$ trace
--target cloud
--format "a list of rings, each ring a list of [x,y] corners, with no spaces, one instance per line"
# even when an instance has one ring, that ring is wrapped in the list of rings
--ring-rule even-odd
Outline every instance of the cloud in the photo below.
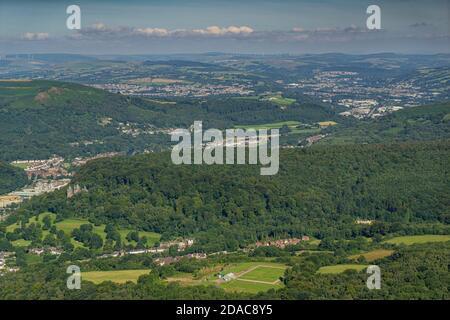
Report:
[[[253,29],[247,26],[230,26],[226,28],[222,28],[217,26],[210,26],[205,29],[196,29],[192,30],[193,35],[194,34],[209,35],[217,36],[226,35],[247,35],[253,33],[254,31]]]
[[[37,41],[46,40],[49,38],[49,33],[37,33],[27,32],[22,35],[22,39],[27,40]]]
[[[154,36],[163,37],[170,35],[170,31],[166,29],[162,28],[138,28],[134,30],[134,33],[138,35],[150,36]]]
[[[110,27],[102,23],[97,23],[86,28],[83,28],[76,33],[71,35],[70,38],[74,39],[93,38],[97,39],[102,38],[110,39],[112,38],[135,37],[159,38],[164,37],[209,37],[207,36],[216,37],[226,36],[231,37],[238,37],[252,34],[254,31],[250,26],[231,26],[225,27],[213,26],[209,26],[203,29],[178,29],[170,30],[165,28],[151,27],[140,28],[132,27]]]

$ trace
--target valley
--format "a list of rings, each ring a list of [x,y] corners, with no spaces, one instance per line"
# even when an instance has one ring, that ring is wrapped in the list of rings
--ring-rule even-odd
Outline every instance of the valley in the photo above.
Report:
[[[448,101],[448,55],[398,55],[392,54],[350,55],[332,54],[295,56],[204,54],[174,56],[96,56],[60,55],[7,56],[0,70],[0,299],[400,299],[448,299],[449,216],[450,105]],[[170,159],[171,134],[179,128],[192,131],[192,123],[202,120],[204,129],[279,129],[280,165],[276,176],[260,176],[260,165],[174,165]],[[382,269],[382,290],[366,290],[366,268],[373,263]],[[81,270],[82,288],[75,291],[65,290],[68,265],[78,265]]]

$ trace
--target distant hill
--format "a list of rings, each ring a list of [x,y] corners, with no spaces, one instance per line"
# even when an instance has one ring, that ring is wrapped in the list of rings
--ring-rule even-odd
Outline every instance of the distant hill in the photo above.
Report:
[[[225,128],[240,124],[266,123],[289,120],[308,121],[328,120],[334,116],[334,112],[324,107],[308,103],[297,103],[286,109],[282,109],[274,102],[245,99],[237,99],[230,97],[203,99],[178,99],[175,104],[166,104],[153,100],[128,97],[76,84],[51,81],[0,81],[0,159],[8,160],[46,158],[54,154],[65,156],[88,155],[109,151],[119,151],[130,152],[148,149],[157,150],[166,145],[170,139],[166,134],[145,134],[137,136],[126,134],[119,128],[121,124],[131,123],[136,129],[147,130],[151,128],[172,128],[189,127],[195,120],[203,120],[205,127]]]
[[[12,166],[3,162],[0,162],[0,195],[10,192],[19,188],[27,184],[28,179],[24,171],[18,168]]]
[[[58,63],[71,62],[75,61],[80,62],[94,61],[98,59],[97,58],[90,56],[74,54],[60,54],[57,53],[53,54],[14,54],[6,55],[6,59],[15,60],[37,61],[41,62],[52,63]]]
[[[144,65],[149,66],[164,66],[164,65],[178,68],[183,67],[198,67],[211,69],[231,69],[229,68],[224,68],[214,64],[200,62],[185,60],[148,60],[143,63]]]

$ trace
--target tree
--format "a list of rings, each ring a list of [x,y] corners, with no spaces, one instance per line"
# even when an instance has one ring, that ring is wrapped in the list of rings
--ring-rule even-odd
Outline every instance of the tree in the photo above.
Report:
[[[103,246],[103,242],[102,237],[95,233],[93,233],[90,238],[89,243],[89,248],[92,249],[98,249],[102,247]]]
[[[44,239],[43,241],[43,245],[53,247],[57,246],[57,241],[54,235],[50,234],[47,234]]]
[[[45,230],[49,230],[51,227],[52,223],[51,219],[49,215],[47,215],[43,218],[42,222],[43,224],[42,229]]]

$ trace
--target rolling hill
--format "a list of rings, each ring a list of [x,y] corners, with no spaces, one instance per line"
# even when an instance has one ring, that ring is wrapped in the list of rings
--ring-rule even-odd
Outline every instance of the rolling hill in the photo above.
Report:
[[[208,166],[172,165],[169,153],[121,157],[92,161],[80,169],[73,183],[86,187],[88,191],[67,200],[65,190],[34,198],[21,208],[22,212],[31,215],[49,211],[56,213],[62,220],[71,217],[89,218],[92,223],[102,224],[113,223],[125,227],[161,233],[163,239],[179,236],[195,235],[200,246],[212,251],[229,250],[263,237],[286,237],[307,234],[316,237],[379,233],[395,229],[398,224],[414,229],[416,224],[427,223],[440,223],[448,220],[449,187],[447,169],[450,150],[448,141],[383,145],[327,146],[300,150],[296,149],[282,150],[280,157],[280,172],[273,177],[260,176],[258,166],[245,165],[225,166],[216,165]],[[383,224],[371,228],[355,225],[354,221],[359,218],[375,220]]]
[[[37,81],[0,81],[0,159],[5,160],[47,158],[54,154],[65,156],[91,155],[102,152],[111,151],[133,152],[147,149],[158,150],[167,145],[170,139],[167,133],[169,128],[187,128],[196,120],[202,120],[205,127],[223,128],[232,127],[236,124],[252,124],[291,120],[306,121],[328,120],[334,116],[334,112],[322,106],[306,103],[296,103],[282,110],[275,102],[246,99],[236,99],[231,97],[204,99],[183,99],[169,105],[155,101],[123,96],[76,84],[39,80]],[[122,130],[127,124],[143,134],[133,135]]]

